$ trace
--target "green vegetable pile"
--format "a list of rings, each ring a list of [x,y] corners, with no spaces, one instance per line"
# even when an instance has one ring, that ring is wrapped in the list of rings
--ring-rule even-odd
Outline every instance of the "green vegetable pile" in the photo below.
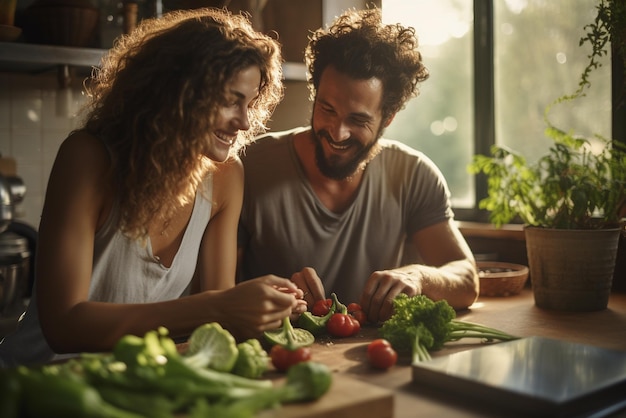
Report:
[[[411,351],[413,363],[430,360],[431,356],[429,352],[441,349],[446,342],[456,341],[465,338],[477,338],[488,342],[514,340],[520,338],[495,329],[480,325],[454,319],[457,313],[444,299],[436,302],[423,295],[410,297],[404,294],[399,294],[394,300],[394,314],[381,325],[380,332],[382,337],[388,340],[397,351]]]
[[[69,417],[136,418],[141,417],[164,418],[182,414],[191,417],[217,416],[227,418],[242,418],[251,417],[261,410],[276,407],[284,403],[316,400],[329,390],[332,378],[330,370],[324,365],[313,362],[300,363],[289,369],[285,383],[275,386],[272,381],[258,379],[269,367],[268,355],[257,340],[250,340],[237,344],[231,334],[215,322],[198,328],[191,334],[188,351],[181,355],[165,328],[146,333],[144,337],[128,335],[119,340],[112,353],[100,354],[85,353],[64,363],[51,364],[35,368],[19,367],[0,371],[0,414],[3,418],[64,416]]]

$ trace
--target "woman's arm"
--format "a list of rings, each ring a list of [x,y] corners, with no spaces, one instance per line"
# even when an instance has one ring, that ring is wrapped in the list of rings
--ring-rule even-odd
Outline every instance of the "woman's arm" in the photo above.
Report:
[[[241,211],[243,196],[243,182],[244,174],[242,162],[238,159],[217,165],[217,169],[213,174],[212,212],[210,221],[207,227],[201,244],[196,272],[196,277],[199,291],[226,289],[235,286],[235,280],[237,256],[237,231],[239,216]]]

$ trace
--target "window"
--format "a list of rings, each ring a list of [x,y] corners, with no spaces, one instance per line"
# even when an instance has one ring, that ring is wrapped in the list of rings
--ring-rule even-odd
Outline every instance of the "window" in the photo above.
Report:
[[[531,162],[550,146],[551,140],[545,136],[544,110],[557,98],[576,90],[581,72],[587,63],[588,48],[578,46],[586,24],[594,21],[596,0],[498,0],[473,2],[469,0],[382,0],[384,21],[397,22],[415,27],[424,61],[432,76],[420,86],[420,95],[408,103],[385,132],[385,136],[400,140],[425,153],[439,166],[448,181],[457,220],[485,220],[484,214],[478,212],[477,203],[484,195],[486,187],[467,172],[467,166],[475,153],[488,153],[493,142],[518,150]],[[611,89],[610,58],[602,66],[592,72],[591,87],[584,99],[553,106],[549,118],[556,126],[585,135],[599,134],[611,138]]]

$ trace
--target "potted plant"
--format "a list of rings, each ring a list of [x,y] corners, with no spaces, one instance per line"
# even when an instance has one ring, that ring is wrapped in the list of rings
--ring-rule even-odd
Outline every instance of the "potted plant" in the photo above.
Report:
[[[548,152],[533,164],[528,164],[523,156],[506,147],[492,146],[490,156],[476,155],[469,167],[470,173],[487,175],[488,196],[479,202],[479,208],[489,210],[491,222],[497,227],[514,220],[524,222],[530,274],[536,305],[543,308],[561,310],[590,311],[606,308],[612,284],[622,220],[626,206],[626,147],[621,143],[598,136],[583,138],[553,126],[548,116],[552,105],[580,98],[590,86],[589,73],[601,65],[600,58],[607,55],[607,47],[612,44],[618,54],[623,53],[624,44],[621,37],[626,34],[626,3],[622,1],[599,0],[597,19],[585,27],[586,33],[579,44],[591,43],[592,47],[588,65],[582,73],[578,89],[574,94],[562,96],[546,108],[544,116],[547,125],[546,134],[553,142]]]
[[[626,197],[626,150],[623,146],[605,147],[598,154],[592,151],[589,140],[560,131],[552,133],[554,142],[549,151],[534,164],[528,164],[523,156],[503,147],[493,146],[491,156],[476,155],[470,166],[470,172],[486,174],[488,182],[488,196],[479,203],[480,208],[489,210],[491,222],[498,227],[517,218],[525,224],[525,233],[531,280],[537,306],[550,309],[571,310],[596,310],[606,308],[611,288],[620,231],[620,216]],[[577,285],[575,275],[580,275],[580,281]]]

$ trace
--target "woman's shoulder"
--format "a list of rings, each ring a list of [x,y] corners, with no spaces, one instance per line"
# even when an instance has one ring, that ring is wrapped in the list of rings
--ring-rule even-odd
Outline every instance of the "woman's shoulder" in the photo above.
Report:
[[[84,181],[91,177],[95,181],[102,181],[110,171],[111,165],[111,157],[106,147],[103,142],[91,134],[85,131],[79,130],[71,133],[61,144],[58,150],[53,169],[53,175],[70,179],[79,175]]]
[[[237,156],[222,163],[217,164],[216,168],[211,172],[212,190],[212,201],[216,212],[229,205],[229,202],[238,202],[242,198],[243,192],[244,170],[241,160]]]
[[[241,159],[238,157],[232,157],[227,160],[221,163],[216,163],[215,169],[213,171],[213,177],[226,178],[230,178],[232,175],[236,178],[243,178],[244,168]]]
[[[104,142],[85,130],[78,130],[70,133],[66,139],[62,142],[57,155],[58,158],[69,158],[77,162],[92,163],[99,160],[110,161],[110,156]]]
[[[238,157],[233,157],[224,162],[216,164],[215,168],[211,173],[212,180],[214,189],[226,189],[239,188],[238,185],[243,184],[244,174],[244,168],[241,159]]]

